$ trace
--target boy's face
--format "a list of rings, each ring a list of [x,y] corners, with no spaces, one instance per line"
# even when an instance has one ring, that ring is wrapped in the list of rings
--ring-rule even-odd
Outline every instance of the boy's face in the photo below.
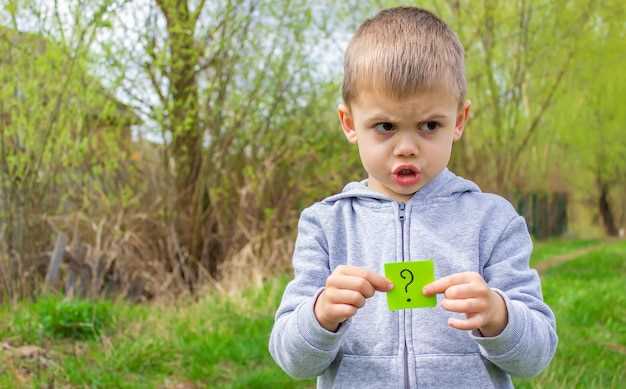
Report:
[[[465,123],[468,119],[470,103],[466,102],[460,108],[457,98],[444,87],[421,91],[410,97],[398,100],[372,91],[362,91],[352,103],[350,109],[342,103],[338,108],[340,121],[345,135],[350,142],[357,145],[362,163],[368,174],[368,185],[371,189],[388,196],[396,201],[405,202],[417,191],[425,185],[446,167],[450,159],[452,143],[461,138]],[[402,170],[407,167],[411,172]]]

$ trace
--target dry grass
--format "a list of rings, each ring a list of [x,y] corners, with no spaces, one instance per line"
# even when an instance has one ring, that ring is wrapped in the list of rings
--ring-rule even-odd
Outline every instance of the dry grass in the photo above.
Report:
[[[189,237],[177,225],[191,225],[198,214],[187,216],[185,212],[175,216],[170,184],[153,162],[145,161],[145,187],[124,207],[97,191],[89,194],[92,207],[55,215],[39,214],[40,221],[47,226],[44,233],[32,233],[28,237],[48,249],[36,251],[26,246],[19,252],[9,250],[0,238],[0,302],[15,301],[27,297],[33,297],[42,291],[54,242],[58,234],[66,234],[68,242],[59,280],[53,287],[68,294],[78,294],[85,297],[124,297],[134,301],[146,301],[154,298],[171,299],[186,295],[201,295],[209,288],[228,295],[242,286],[260,285],[271,276],[289,271],[298,211],[292,205],[301,200],[303,194],[296,190],[278,191],[270,188],[289,187],[293,184],[280,182],[285,179],[273,164],[268,162],[254,179],[235,178],[243,181],[240,185],[235,181],[223,186],[225,190],[215,195],[218,201],[216,205],[202,213],[200,218],[202,237],[211,249],[208,254],[204,248],[200,255],[193,255]],[[79,292],[69,289],[68,279],[82,272],[88,273],[88,285]]]

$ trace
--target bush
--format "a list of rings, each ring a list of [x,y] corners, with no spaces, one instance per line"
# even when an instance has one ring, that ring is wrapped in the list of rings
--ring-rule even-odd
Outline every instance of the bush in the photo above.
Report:
[[[42,335],[57,338],[88,339],[92,339],[98,337],[103,329],[110,325],[113,320],[111,306],[110,302],[82,300],[77,299],[71,300],[58,297],[44,297],[39,299],[33,306],[35,317]]]

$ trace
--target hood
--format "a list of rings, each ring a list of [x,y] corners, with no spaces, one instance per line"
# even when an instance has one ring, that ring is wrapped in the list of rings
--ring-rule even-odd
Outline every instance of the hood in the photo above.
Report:
[[[458,176],[451,172],[448,168],[444,168],[438,175],[434,177],[431,181],[414,193],[407,203],[421,202],[435,198],[446,197],[455,197],[464,192],[480,192],[480,188],[475,183]],[[331,203],[340,199],[349,198],[358,198],[375,200],[381,202],[391,202],[396,201],[385,195],[377,192],[371,189],[367,186],[367,179],[360,181],[351,182],[346,185],[341,192],[332,196],[325,198],[323,202]]]

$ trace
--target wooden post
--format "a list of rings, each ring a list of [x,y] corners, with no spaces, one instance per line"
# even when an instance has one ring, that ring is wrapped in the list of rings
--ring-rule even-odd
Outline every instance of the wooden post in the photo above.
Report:
[[[65,247],[67,242],[67,238],[63,233],[59,233],[55,245],[49,264],[48,270],[46,276],[44,290],[48,291],[54,288],[58,281],[59,272],[60,266],[64,256],[65,252]]]

